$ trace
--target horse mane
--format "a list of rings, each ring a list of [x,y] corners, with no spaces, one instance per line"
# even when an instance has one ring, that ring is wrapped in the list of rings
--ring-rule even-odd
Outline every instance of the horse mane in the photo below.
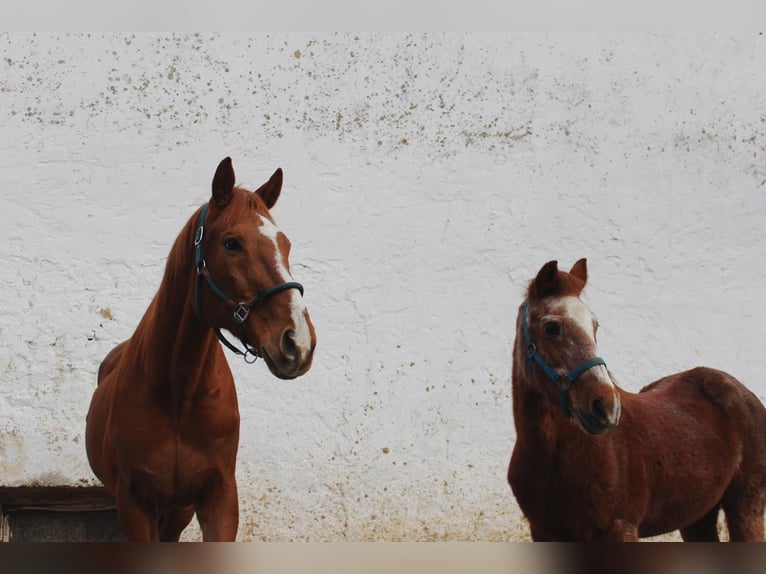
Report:
[[[164,273],[161,286],[172,285],[180,281],[191,285],[191,278],[188,269],[194,265],[194,237],[199,221],[199,215],[202,208],[200,206],[188,220],[176,238],[168,254]]]
[[[174,307],[166,303],[168,299],[175,300],[186,297],[193,285],[194,277],[193,273],[194,263],[194,238],[202,207],[198,207],[190,217],[176,238],[168,254],[162,279],[154,296],[130,339],[131,343],[136,345],[135,352],[142,354],[152,351],[153,345],[151,337],[158,321],[168,320],[168,317],[160,316],[159,309],[166,309]]]

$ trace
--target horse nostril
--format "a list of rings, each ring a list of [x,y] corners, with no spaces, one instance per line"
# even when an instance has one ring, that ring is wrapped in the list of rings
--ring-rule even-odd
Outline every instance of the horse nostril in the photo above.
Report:
[[[285,357],[289,360],[294,360],[298,358],[299,352],[295,340],[296,332],[290,329],[288,329],[283,332],[281,342],[281,349]]]
[[[608,422],[608,417],[602,403],[601,399],[594,399],[591,406],[591,410],[594,415],[598,418],[600,422],[604,423]]]

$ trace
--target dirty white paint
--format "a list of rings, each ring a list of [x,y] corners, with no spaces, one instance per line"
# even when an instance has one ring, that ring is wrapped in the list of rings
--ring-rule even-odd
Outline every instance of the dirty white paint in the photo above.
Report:
[[[527,536],[504,474],[514,439],[510,398],[510,365],[515,315],[526,284],[550,258],[567,267],[583,255],[590,260],[586,300],[600,320],[599,350],[623,387],[634,390],[660,376],[701,363],[728,370],[766,399],[764,368],[766,197],[766,41],[762,35],[622,36],[282,34],[262,35],[0,35],[0,259],[0,483],[5,484],[94,485],[84,451],[84,420],[101,357],[133,331],[160,282],[165,258],[182,224],[206,198],[217,162],[231,154],[240,184],[256,187],[281,165],[286,182],[273,216],[293,243],[291,262],[317,329],[318,345],[311,373],[288,383],[273,378],[262,363],[250,367],[230,356],[240,395],[242,426],[239,466],[242,540],[508,540]]]

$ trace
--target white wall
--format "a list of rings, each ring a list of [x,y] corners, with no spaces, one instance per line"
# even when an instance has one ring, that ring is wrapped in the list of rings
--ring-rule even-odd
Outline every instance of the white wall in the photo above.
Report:
[[[585,296],[600,320],[600,350],[624,387],[633,390],[662,375],[701,363],[729,370],[766,400],[764,379],[766,163],[766,48],[764,36],[569,36],[298,34],[250,37],[202,34],[111,36],[0,35],[0,258],[0,483],[94,485],[84,452],[84,419],[101,357],[131,334],[159,284],[169,246],[195,207],[205,201],[219,159],[231,154],[240,184],[256,186],[282,165],[286,187],[273,215],[293,242],[291,261],[317,328],[318,344],[313,370],[294,382],[276,381],[261,363],[251,367],[230,356],[241,399],[242,435],[238,469],[242,510],[240,538],[278,540],[507,540],[527,536],[504,474],[514,439],[510,399],[510,365],[514,318],[526,284],[545,261],[556,258],[565,266],[588,256],[591,281]]]

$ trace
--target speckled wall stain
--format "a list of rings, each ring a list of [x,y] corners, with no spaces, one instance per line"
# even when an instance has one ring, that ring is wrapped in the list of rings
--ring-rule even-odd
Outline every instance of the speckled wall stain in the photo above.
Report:
[[[214,167],[231,154],[240,184],[255,187],[281,165],[286,187],[273,215],[293,242],[292,271],[303,284],[319,341],[313,370],[289,384],[275,380],[263,365],[247,366],[232,357],[243,421],[238,471],[242,509],[241,540],[504,540],[525,538],[526,529],[504,478],[513,440],[509,375],[515,311],[527,282],[546,260],[557,258],[565,265],[587,255],[591,278],[586,297],[601,321],[600,350],[623,386],[633,391],[661,375],[701,363],[729,370],[766,399],[762,354],[766,260],[761,256],[766,212],[766,53],[763,36],[576,36],[340,33],[336,34],[0,35],[0,229],[0,258],[0,479],[3,484],[94,484],[83,450],[84,420],[100,360],[117,343],[131,334],[159,284],[167,251],[192,210],[207,199]]]

